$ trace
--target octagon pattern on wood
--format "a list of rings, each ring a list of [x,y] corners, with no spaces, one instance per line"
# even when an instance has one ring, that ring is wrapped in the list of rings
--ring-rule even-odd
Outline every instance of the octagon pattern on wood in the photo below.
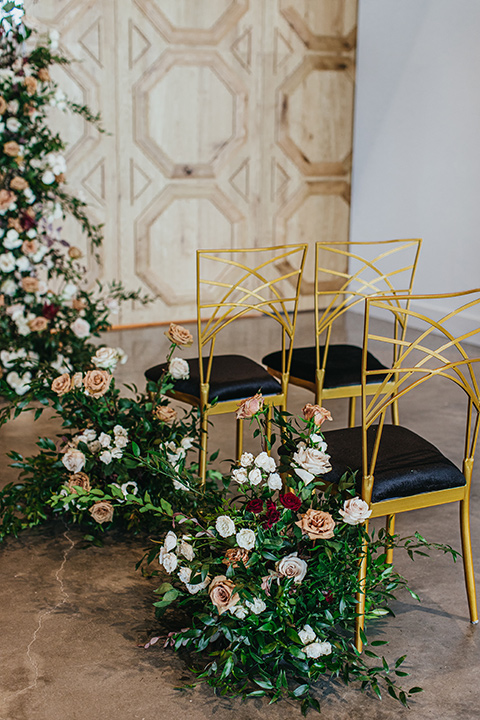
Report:
[[[246,91],[239,79],[217,53],[209,50],[192,53],[174,50],[166,51],[149,72],[139,80],[134,89],[134,130],[136,142],[168,178],[213,178],[227,157],[245,142],[246,134]],[[163,113],[164,105],[181,81],[183,87],[195,88],[195,95],[191,92],[177,93],[172,101],[169,113]],[[216,105],[225,109],[217,122],[213,122],[212,109]],[[196,148],[186,135],[196,136],[200,127],[203,134]],[[192,154],[190,158],[178,155],[179,149],[187,147]],[[175,137],[182,139],[181,143],[175,141]]]
[[[231,248],[241,245],[244,217],[233,203],[216,186],[192,187],[169,185],[140,217],[135,224],[136,274],[169,306],[195,302],[195,290],[196,284],[194,256],[196,249],[200,247]]]

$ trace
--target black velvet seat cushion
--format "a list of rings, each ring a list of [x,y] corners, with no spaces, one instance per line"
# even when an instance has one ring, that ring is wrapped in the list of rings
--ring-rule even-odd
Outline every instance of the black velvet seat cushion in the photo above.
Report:
[[[216,399],[220,401],[239,400],[253,396],[260,390],[264,396],[281,394],[281,384],[267,372],[261,365],[246,357],[238,355],[220,355],[213,358],[210,382],[209,403]],[[190,369],[190,376],[188,380],[176,380],[174,390],[200,399],[199,358],[186,358]],[[146,378],[151,381],[157,382],[163,371],[167,369],[168,365],[164,363],[148,369],[145,373]],[[207,360],[203,359],[204,371],[207,366]]]
[[[401,426],[385,425],[382,434],[378,458],[374,474],[374,483],[372,503],[450,488],[461,487],[466,484],[465,478],[461,471],[432,444],[413,432]],[[357,470],[357,490],[360,494],[362,473],[362,451],[361,428],[356,427],[338,430],[327,431],[323,434],[328,445],[327,453],[331,456],[332,471],[324,477],[336,483],[348,469]],[[374,426],[369,429],[367,437],[368,456],[370,458],[378,427]]]
[[[356,346],[339,344],[329,346],[324,383],[324,388],[333,388],[341,386],[361,385],[362,349]],[[316,352],[315,347],[293,348],[290,376],[315,384],[316,364]],[[262,361],[266,366],[281,372],[281,351],[276,351],[265,356]],[[372,370],[387,369],[377,358],[368,352],[367,361],[367,369]],[[384,375],[377,375],[368,377],[367,382],[380,382],[384,379]],[[323,358],[323,347],[320,347],[320,358]]]

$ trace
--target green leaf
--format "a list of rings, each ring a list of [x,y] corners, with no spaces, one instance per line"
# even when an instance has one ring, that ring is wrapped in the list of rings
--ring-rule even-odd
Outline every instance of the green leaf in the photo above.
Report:
[[[135,456],[135,457],[139,457],[141,453],[140,449],[138,445],[135,441],[132,441],[132,451]]]
[[[304,685],[299,685],[293,692],[294,697],[299,697],[306,693],[307,692],[309,688],[309,684],[302,684]]]

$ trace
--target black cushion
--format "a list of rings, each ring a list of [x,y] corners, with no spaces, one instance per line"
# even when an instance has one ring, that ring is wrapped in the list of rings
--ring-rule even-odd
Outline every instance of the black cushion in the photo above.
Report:
[[[261,391],[264,396],[281,394],[281,384],[267,372],[261,365],[246,357],[238,355],[220,355],[213,358],[210,382],[209,403],[216,399],[221,401],[246,399]],[[199,358],[186,358],[190,369],[190,376],[188,380],[175,380],[175,391],[200,399]],[[157,382],[168,365],[164,363],[148,369],[145,373],[146,378],[151,381]],[[207,359],[203,359],[204,371],[207,366]]]
[[[466,484],[465,478],[461,471],[432,444],[413,432],[401,426],[385,425],[382,434],[377,462],[374,473],[374,482],[372,503],[450,488],[461,487]],[[328,431],[323,433],[328,446],[327,452],[331,457],[332,471],[324,477],[330,481],[337,482],[347,470],[358,470],[357,479],[357,493],[361,492],[362,466],[362,432],[360,427]],[[378,427],[373,425],[368,431],[367,438],[368,457],[370,458]]]
[[[341,345],[331,345],[328,352],[324,383],[324,388],[333,388],[341,386],[361,385],[362,349],[356,346],[339,344]],[[293,348],[290,376],[315,384],[316,366],[316,352],[315,347],[307,347],[303,348]],[[282,366],[282,356],[281,351],[276,351],[265,356],[262,361],[266,366],[281,372]],[[376,357],[368,352],[367,357],[367,370],[381,370],[387,368]],[[381,382],[385,377],[383,373],[375,376],[369,376],[366,382]],[[320,358],[322,361],[324,348],[320,347]]]

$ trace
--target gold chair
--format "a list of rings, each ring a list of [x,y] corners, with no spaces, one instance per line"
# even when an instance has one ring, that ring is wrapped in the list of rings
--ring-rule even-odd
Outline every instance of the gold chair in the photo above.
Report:
[[[345,312],[359,306],[370,294],[411,293],[421,243],[421,239],[408,239],[373,242],[331,243],[321,241],[316,243],[315,262],[315,346],[294,348],[289,382],[315,392],[316,402],[321,405],[335,398],[349,398],[349,426],[354,426],[356,400],[361,394],[362,347],[349,344],[337,344],[332,341],[332,333],[345,318]],[[265,356],[262,360],[272,375],[278,378],[281,371],[281,353],[277,351]],[[368,354],[368,369],[386,370],[385,366],[374,356]],[[378,385],[379,376],[371,378],[370,392],[375,392]],[[392,404],[393,422],[398,423],[397,405]],[[391,392],[392,383],[384,386],[385,392]],[[348,270],[337,269],[343,266],[348,261]]]
[[[396,513],[454,502],[460,502],[460,522],[465,579],[471,622],[477,624],[478,618],[470,534],[469,503],[474,456],[479,430],[480,396],[474,368],[480,357],[469,357],[464,344],[480,332],[480,326],[472,327],[471,311],[480,305],[480,289],[460,293],[440,295],[380,296],[366,299],[362,379],[362,426],[324,432],[333,468],[326,478],[336,483],[347,469],[358,470],[356,489],[372,510],[371,518],[387,516],[387,530],[393,535]],[[427,381],[441,383],[449,380],[466,394],[467,406],[462,471],[434,445],[423,437],[402,426],[385,424],[386,411],[397,400],[418,389]],[[395,337],[395,331],[377,331],[371,320],[380,310],[405,326],[411,317],[415,330],[409,329],[409,336],[414,335],[412,340]],[[367,353],[373,346],[393,350],[396,359],[388,372],[367,368]],[[436,321],[411,309],[418,300],[426,301],[440,316],[447,300],[455,300],[455,309]],[[359,612],[356,630],[356,647],[361,652],[366,595],[361,591],[357,597]],[[360,588],[365,583],[367,559],[364,547],[360,565]],[[374,395],[368,380],[381,377]],[[408,299],[411,303],[409,308],[399,306]],[[388,548],[387,559],[392,562],[392,549]],[[393,389],[386,396],[386,387],[393,384]]]
[[[208,423],[211,416],[237,411],[239,402],[261,391],[266,405],[286,408],[288,381],[293,345],[301,280],[308,245],[302,244],[257,248],[197,251],[197,308],[198,358],[189,359],[190,379],[176,381],[172,397],[200,408],[201,420],[201,446],[199,462],[199,473],[204,483],[206,479]],[[214,355],[217,336],[235,321],[253,312],[269,317],[280,325],[282,340],[280,383],[267,372],[262,365],[243,355]],[[149,369],[145,374],[148,380],[157,381],[167,365],[163,364]],[[237,420],[237,457],[242,453],[243,421]],[[241,348],[242,338],[237,335],[229,340]]]

